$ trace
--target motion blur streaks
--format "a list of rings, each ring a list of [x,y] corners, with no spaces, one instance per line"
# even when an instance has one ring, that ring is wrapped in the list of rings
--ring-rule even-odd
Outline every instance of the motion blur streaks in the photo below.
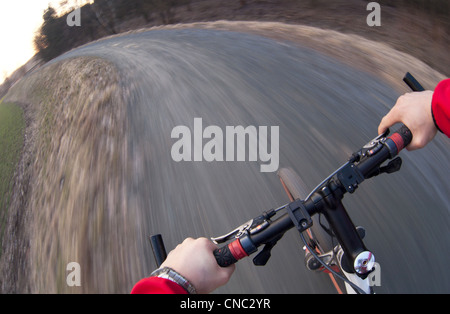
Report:
[[[142,255],[136,257],[142,265],[141,277],[147,276],[155,266],[146,235],[162,233],[167,248],[172,249],[186,237],[213,236],[221,235],[265,210],[284,204],[287,199],[275,173],[261,173],[257,162],[173,162],[170,152],[175,140],[171,138],[171,130],[179,124],[193,129],[194,117],[202,117],[204,126],[215,125],[223,129],[227,126],[280,126],[280,167],[293,167],[312,188],[332,171],[345,162],[351,153],[376,136],[378,123],[399,96],[395,90],[371,74],[356,70],[312,50],[257,36],[223,31],[189,29],[185,30],[157,30],[108,39],[75,50],[63,57],[90,55],[100,56],[112,61],[119,67],[125,96],[128,102],[128,138],[129,154],[133,166],[127,177],[128,204],[139,207],[141,218],[130,229],[136,231],[142,242]],[[347,197],[345,203],[355,224],[364,226],[367,231],[366,244],[374,253],[381,266],[381,287],[376,291],[383,293],[450,292],[450,279],[444,270],[450,261],[449,173],[450,142],[439,135],[434,142],[421,151],[401,154],[405,163],[401,172],[388,176],[384,175],[363,184],[355,194]],[[258,268],[251,263],[251,259],[240,261],[235,274],[229,284],[217,291],[227,293],[332,293],[333,289],[326,276],[319,276],[304,269],[302,246],[293,230],[277,245],[267,266]],[[130,289],[139,278],[130,276]]]

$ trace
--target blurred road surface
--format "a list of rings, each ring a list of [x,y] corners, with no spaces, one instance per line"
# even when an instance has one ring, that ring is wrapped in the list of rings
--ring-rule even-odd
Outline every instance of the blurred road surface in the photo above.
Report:
[[[351,153],[376,136],[378,122],[399,96],[392,88],[373,76],[351,68],[311,50],[257,36],[221,31],[187,29],[183,30],[161,30],[128,35],[97,42],[68,53],[64,57],[91,55],[109,59],[119,67],[128,103],[130,157],[133,161],[133,172],[128,175],[129,202],[142,209],[142,220],[129,227],[140,233],[144,245],[148,234],[162,233],[168,250],[172,249],[186,237],[213,236],[221,235],[265,210],[287,203],[287,198],[275,173],[260,173],[260,162],[174,162],[171,157],[171,149],[176,140],[171,138],[172,129],[179,125],[188,126],[192,131],[195,117],[203,118],[203,126],[216,125],[225,130],[225,126],[280,126],[280,167],[292,167],[302,176],[311,188],[344,162]],[[356,194],[347,197],[345,203],[355,224],[364,226],[367,231],[366,244],[374,253],[381,266],[381,285],[377,293],[425,293],[450,292],[450,278],[445,267],[450,263],[449,164],[450,142],[439,135],[434,142],[420,152],[403,152],[404,164],[402,171],[389,176],[384,175],[362,185]],[[250,258],[240,262],[230,283],[216,292],[226,293],[334,293],[328,277],[305,271],[301,246],[296,231],[289,231],[272,252],[272,258],[266,267],[254,267]],[[149,244],[140,258],[147,268],[143,278],[155,267]]]

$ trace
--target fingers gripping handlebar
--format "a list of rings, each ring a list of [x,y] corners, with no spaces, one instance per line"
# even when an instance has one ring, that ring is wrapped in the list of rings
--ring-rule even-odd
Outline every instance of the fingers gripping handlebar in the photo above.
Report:
[[[408,146],[411,143],[413,136],[411,132],[407,126],[402,125],[399,130],[389,137],[395,144],[397,148],[397,154],[404,148]],[[403,80],[411,89],[413,91],[423,91],[425,90],[421,84],[408,72],[404,76]]]
[[[397,148],[397,154],[404,148],[408,146],[411,143],[413,135],[407,126],[402,125],[399,130],[389,137],[392,141],[393,140]],[[408,72],[407,72],[403,80],[411,89],[413,91],[423,91],[425,90],[421,84]]]

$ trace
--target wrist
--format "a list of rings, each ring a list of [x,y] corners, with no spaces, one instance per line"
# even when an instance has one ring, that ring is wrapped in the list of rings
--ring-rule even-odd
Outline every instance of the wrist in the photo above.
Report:
[[[168,267],[164,267],[156,270],[150,275],[153,277],[155,277],[167,279],[179,285],[183,288],[190,294],[195,294],[197,293],[195,287],[183,276],[174,270]]]

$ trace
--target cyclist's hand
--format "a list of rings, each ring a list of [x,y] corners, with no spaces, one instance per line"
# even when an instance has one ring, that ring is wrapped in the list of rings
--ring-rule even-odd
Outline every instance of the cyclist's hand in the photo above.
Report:
[[[428,144],[435,136],[437,132],[437,129],[432,118],[431,105],[433,95],[433,91],[424,91],[422,92],[418,92],[408,93],[399,97],[395,105],[389,113],[382,119],[378,129],[378,133],[382,134],[389,128],[395,124],[401,122],[407,126],[411,131],[413,135],[413,140],[406,148],[409,150],[413,150],[422,148]]]
[[[235,269],[235,265],[223,268],[218,265],[213,253],[218,247],[208,239],[204,238],[195,239],[187,238],[172,251],[168,255],[161,267],[170,267],[190,281],[192,285],[196,288],[197,293],[209,293],[228,282]]]

